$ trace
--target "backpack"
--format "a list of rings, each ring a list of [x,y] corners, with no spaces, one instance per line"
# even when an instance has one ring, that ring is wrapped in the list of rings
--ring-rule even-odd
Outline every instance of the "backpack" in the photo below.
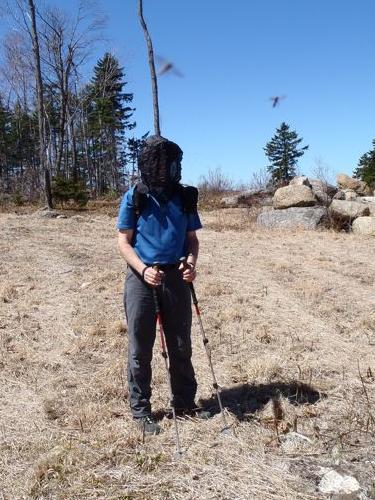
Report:
[[[186,186],[179,184],[177,186],[176,192],[180,197],[184,214],[193,214],[197,213],[198,193],[198,188],[191,186]],[[134,211],[137,219],[139,218],[143,211],[147,206],[148,200],[147,194],[148,190],[143,183],[139,183],[135,185],[133,196],[133,201]]]

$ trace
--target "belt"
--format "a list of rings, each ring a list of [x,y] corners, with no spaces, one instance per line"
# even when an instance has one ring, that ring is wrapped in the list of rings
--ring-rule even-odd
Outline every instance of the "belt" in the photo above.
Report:
[[[160,264],[157,266],[160,270],[165,271],[176,269],[178,269],[181,263],[182,262],[175,262],[177,263],[167,264]],[[152,267],[155,264],[145,264],[148,266]]]

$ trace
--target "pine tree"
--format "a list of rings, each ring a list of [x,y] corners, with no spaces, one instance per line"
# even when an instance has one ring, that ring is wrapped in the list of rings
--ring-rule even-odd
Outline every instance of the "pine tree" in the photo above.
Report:
[[[139,138],[141,139],[133,137],[128,139],[127,144],[127,159],[130,165],[129,174],[128,184],[131,186],[135,185],[140,179],[140,174],[138,171],[138,156],[141,148],[149,134],[149,132],[148,132]]]
[[[16,102],[14,107],[10,114],[9,137],[9,146],[8,165],[12,172],[14,189],[19,190],[21,189],[24,196],[29,200],[39,197],[40,181],[40,177],[37,165],[39,164],[38,139],[38,120],[36,114],[31,114],[22,109],[20,102]]]
[[[125,156],[122,151],[125,132],[135,127],[135,123],[130,122],[134,109],[128,105],[133,101],[133,94],[123,92],[125,85],[123,68],[119,66],[118,60],[111,53],[107,53],[98,62],[94,69],[94,75],[89,90],[90,101],[88,114],[89,128],[92,139],[92,152],[96,166],[96,188],[99,195],[110,188],[118,190],[123,176],[126,164]]]
[[[358,166],[354,172],[354,177],[358,178],[367,183],[371,187],[375,187],[375,139],[372,141],[373,149],[372,149],[363,155],[359,158]]]
[[[265,153],[271,163],[267,168],[267,169],[271,176],[271,180],[274,185],[284,184],[290,181],[296,174],[296,167],[298,162],[298,158],[301,157],[308,148],[308,146],[305,146],[298,148],[303,139],[298,137],[297,133],[295,131],[291,131],[289,126],[284,121],[277,130],[276,128],[276,133],[271,140],[264,148]]]

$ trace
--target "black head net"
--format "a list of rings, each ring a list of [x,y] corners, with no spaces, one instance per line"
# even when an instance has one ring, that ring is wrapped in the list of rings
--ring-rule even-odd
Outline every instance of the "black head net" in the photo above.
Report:
[[[173,142],[166,139],[160,136],[150,136],[144,143],[138,157],[138,165],[141,175],[142,180],[150,189],[157,188],[170,188],[181,180],[181,162],[183,153],[179,146]]]

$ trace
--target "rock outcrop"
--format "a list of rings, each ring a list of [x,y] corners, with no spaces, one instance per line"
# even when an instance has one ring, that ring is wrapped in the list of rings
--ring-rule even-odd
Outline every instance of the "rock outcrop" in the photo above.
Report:
[[[374,235],[375,205],[375,196],[363,196],[370,193],[368,185],[364,182],[344,174],[339,174],[337,178],[339,189],[318,179],[310,179],[305,176],[295,176],[288,185],[277,189],[273,197],[273,210],[264,210],[258,217],[257,222],[258,226],[273,228],[294,228],[299,227],[307,229],[316,229],[318,225],[323,223],[338,230],[352,230],[356,233],[370,235]],[[359,222],[354,222],[359,218]]]

